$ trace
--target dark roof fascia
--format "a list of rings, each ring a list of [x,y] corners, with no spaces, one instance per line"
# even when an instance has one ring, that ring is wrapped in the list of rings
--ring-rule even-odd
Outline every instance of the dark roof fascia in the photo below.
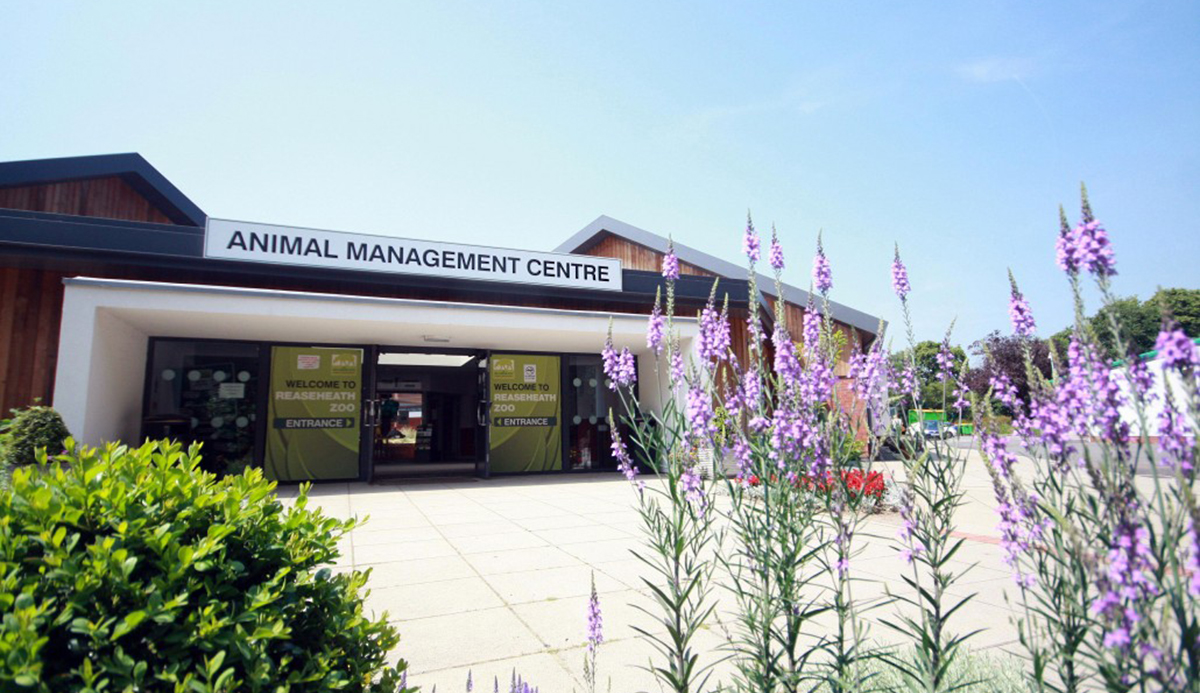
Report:
[[[543,298],[564,302],[577,301],[619,305],[648,313],[657,290],[664,285],[658,272],[623,270],[623,292],[582,289],[568,289],[501,282],[491,282],[388,273],[208,259],[203,256],[203,236],[176,226],[0,209],[0,258],[26,258],[36,260],[39,266],[77,271],[79,266],[114,265],[211,272],[233,278],[246,277],[261,281],[272,277],[358,284],[365,287],[382,285],[400,289],[452,292],[456,295],[506,295]],[[711,291],[712,278],[690,277],[676,284],[676,300],[689,305],[702,305]],[[722,281],[722,286],[729,286],[732,304],[746,292],[745,283]]]
[[[660,253],[667,253],[670,241],[666,238],[610,217],[602,215],[554,249],[555,252],[576,253],[584,252],[594,246],[607,234],[621,237]],[[673,249],[681,261],[726,278],[746,277],[746,268],[676,242]],[[835,320],[872,334],[878,334],[884,325],[879,318],[842,304],[830,301],[830,312]],[[784,283],[782,287],[783,299],[787,302],[802,306],[806,305],[810,298],[819,305],[821,299],[800,288]],[[763,296],[775,296],[774,278],[760,273],[755,278]]]
[[[179,226],[40,213],[11,210],[0,210],[0,245],[36,246],[59,251],[79,251],[101,253],[109,256],[127,254],[144,256],[163,255],[181,257],[199,257],[203,255],[203,236],[191,230],[181,231]]]
[[[0,162],[0,188],[54,183],[115,176],[120,177],[176,224],[203,228],[207,217],[203,211],[139,154],[135,153],[112,154],[10,162]]]

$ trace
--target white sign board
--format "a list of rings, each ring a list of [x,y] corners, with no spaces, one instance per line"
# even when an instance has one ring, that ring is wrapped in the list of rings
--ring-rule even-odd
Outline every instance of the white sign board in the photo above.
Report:
[[[279,226],[209,218],[205,235],[205,258],[439,277],[617,291],[623,289],[620,260],[588,256],[515,250]]]

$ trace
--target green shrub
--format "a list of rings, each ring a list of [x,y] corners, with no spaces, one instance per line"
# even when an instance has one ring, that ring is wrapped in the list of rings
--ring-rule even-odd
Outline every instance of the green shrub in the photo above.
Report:
[[[8,442],[10,435],[11,419],[0,419],[0,467],[5,463],[7,456]]]
[[[34,406],[21,410],[14,410],[14,417],[8,423],[3,449],[5,466],[29,465],[36,461],[36,449],[45,449],[49,455],[54,455],[63,450],[63,444],[70,434],[61,416],[55,409],[45,406]]]
[[[983,432],[1003,435],[1007,435],[1013,433],[1012,421],[1012,417],[1004,415],[993,415],[993,416],[981,418],[980,428]]]
[[[199,445],[182,452],[178,443],[149,442],[137,449],[111,445],[103,450],[77,446],[68,439],[68,451],[51,462],[14,469],[10,487],[0,494],[0,690],[57,691],[395,691],[404,666],[385,668],[385,657],[399,639],[393,627],[363,614],[365,573],[334,573],[326,566],[338,556],[337,541],[356,522],[329,518],[308,507],[305,488],[291,509],[285,508],[258,469],[222,478],[200,470]]]

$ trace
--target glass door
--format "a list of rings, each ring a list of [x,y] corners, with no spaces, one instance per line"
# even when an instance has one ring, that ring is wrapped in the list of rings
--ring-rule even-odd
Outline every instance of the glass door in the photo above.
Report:
[[[477,380],[478,386],[475,412],[476,422],[476,441],[475,475],[480,478],[488,478],[490,474],[490,396],[489,364],[491,357],[491,352],[482,352],[478,359],[478,367]]]
[[[361,396],[362,405],[360,415],[360,478],[369,483],[374,482],[374,449],[375,433],[378,423],[379,403],[376,397],[377,362],[379,347],[375,346],[364,347],[363,372],[363,386]]]

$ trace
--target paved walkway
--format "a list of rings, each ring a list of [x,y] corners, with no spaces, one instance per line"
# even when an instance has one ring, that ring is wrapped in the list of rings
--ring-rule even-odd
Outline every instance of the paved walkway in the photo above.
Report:
[[[490,690],[494,675],[505,681],[515,669],[546,693],[583,691],[581,678],[586,632],[586,603],[593,572],[601,601],[606,642],[600,649],[600,688],[613,691],[658,690],[636,666],[645,662],[646,646],[637,641],[631,626],[656,627],[636,606],[650,604],[640,579],[645,567],[629,552],[640,547],[640,530],[633,491],[622,478],[615,474],[560,477],[530,477],[389,485],[337,484],[314,487],[312,500],[334,517],[369,516],[370,520],[343,540],[341,569],[371,569],[369,609],[388,613],[402,635],[396,654],[410,662],[410,682],[446,693],[463,690],[468,670],[472,671],[479,690]],[[963,627],[987,627],[973,642],[974,649],[1011,647],[1015,639],[1003,593],[1013,583],[999,560],[990,482],[979,461],[966,480],[970,504],[961,513],[960,528],[968,540],[957,560],[960,568],[976,563],[958,591],[980,593],[961,615]],[[870,581],[859,588],[861,595],[882,596],[886,585],[903,590],[898,575],[905,567],[891,546],[899,518],[892,513],[871,517],[863,554],[853,563],[858,576]],[[700,652],[716,652],[727,639],[715,623],[695,643]],[[873,626],[871,635],[890,640],[883,626]],[[877,610],[876,617],[895,614],[894,605]],[[728,675],[728,664],[718,668],[718,676]]]

